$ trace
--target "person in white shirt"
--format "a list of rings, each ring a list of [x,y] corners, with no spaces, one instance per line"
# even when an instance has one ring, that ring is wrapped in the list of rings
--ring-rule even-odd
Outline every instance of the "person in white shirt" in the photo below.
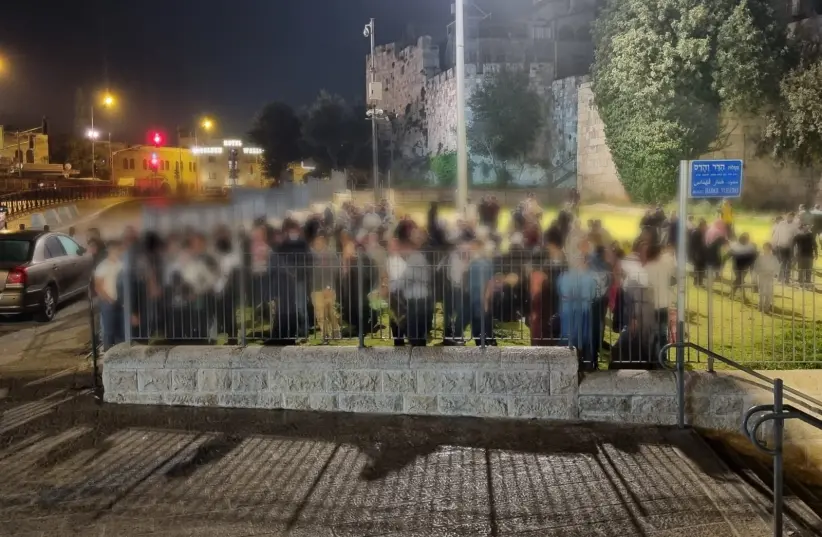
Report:
[[[794,240],[799,228],[794,224],[794,216],[791,212],[785,219],[778,219],[774,226],[772,234],[772,245],[776,256],[780,263],[780,268],[779,279],[784,283],[789,283],[793,253]]]
[[[124,324],[123,309],[120,299],[119,292],[123,267],[122,254],[122,244],[118,241],[112,241],[107,248],[107,257],[99,263],[94,272],[94,289],[97,296],[101,317],[103,347],[104,351],[123,341]]]
[[[779,275],[780,269],[780,265],[779,260],[773,255],[773,246],[769,243],[765,243],[761,252],[758,256],[754,264],[753,271],[757,279],[757,284],[759,295],[759,310],[764,313],[768,313],[772,311],[774,294],[774,279]]]

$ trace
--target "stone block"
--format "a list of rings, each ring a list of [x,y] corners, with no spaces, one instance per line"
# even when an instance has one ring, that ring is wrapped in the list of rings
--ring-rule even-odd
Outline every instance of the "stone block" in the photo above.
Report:
[[[711,402],[711,406],[710,410],[713,414],[722,415],[727,415],[742,416],[743,412],[747,410],[744,406],[744,400],[742,395],[716,395],[710,398]]]
[[[550,363],[554,356],[560,356],[563,349],[548,347],[507,347],[501,348],[500,361],[500,369],[505,370],[529,369],[546,370],[550,369]]]
[[[611,423],[616,421],[617,414],[614,412],[583,412],[581,409],[579,412],[578,419],[582,421],[598,422]]]
[[[340,410],[352,412],[377,413],[398,413],[403,411],[403,399],[401,395],[383,394],[345,394],[339,396],[339,404]]]
[[[216,407],[219,403],[219,396],[215,394],[189,393],[176,393],[172,392],[163,394],[163,404],[171,406],[206,407]]]
[[[417,390],[417,373],[414,371],[384,371],[382,374],[382,379],[383,391],[387,393],[415,393]]]
[[[259,392],[268,389],[268,372],[265,370],[232,370],[231,387],[233,392]]]
[[[122,343],[112,348],[104,354],[103,363],[104,368],[108,365],[114,368],[123,369],[160,368],[164,367],[170,347],[163,346],[134,345],[126,343]]]
[[[599,413],[612,414],[618,412],[631,412],[631,398],[627,395],[622,396],[614,395],[580,395],[578,399],[579,413]]]
[[[138,371],[138,390],[141,392],[166,392],[170,390],[171,384],[171,370],[161,369],[144,369]]]
[[[438,413],[438,401],[437,396],[415,395],[404,395],[404,412],[408,414],[423,414],[425,415]]]
[[[234,356],[239,356],[242,352],[242,348],[236,347],[196,345],[194,346],[176,346],[169,349],[165,365],[166,368],[173,369],[194,369],[211,368],[218,369],[231,367],[231,361]]]
[[[196,392],[198,388],[198,382],[197,378],[198,372],[196,369],[176,369],[172,371],[172,380],[171,389],[175,392],[187,392],[189,393]]]
[[[471,370],[464,370],[462,371],[424,371],[420,372],[420,383],[419,392],[425,394],[463,394],[476,393],[475,379],[476,373]]]
[[[311,410],[326,411],[335,411],[339,409],[338,396],[334,395],[320,394],[309,394],[309,407]]]
[[[336,356],[335,365],[335,369],[352,369],[356,370],[369,369],[409,369],[411,358],[411,347],[374,347],[363,349],[352,348],[355,352],[349,352],[341,353]]]
[[[329,391],[334,392],[352,392],[356,393],[363,392],[376,392],[380,391],[380,371],[361,371],[339,370],[328,372],[328,383]]]
[[[231,388],[231,371],[227,369],[201,369],[197,373],[198,392],[228,392]]]
[[[677,421],[676,414],[667,414],[657,413],[653,414],[639,413],[615,413],[615,422],[648,425],[654,425],[667,426],[676,425]]]
[[[296,395],[298,394],[285,394],[284,399],[283,408],[291,410],[310,410],[310,405],[309,396],[306,394]]]
[[[103,374],[104,388],[105,392],[122,393],[138,391],[137,374],[137,370],[118,370],[111,368],[105,368]]]
[[[278,357],[277,367],[284,369],[292,368],[297,369],[326,370],[332,370],[337,368],[336,364],[340,356],[355,354],[358,350],[354,347],[326,346],[288,346],[277,349]],[[262,355],[275,352],[272,349],[270,352],[266,346],[260,351]]]
[[[575,397],[566,396],[534,396],[530,397],[512,397],[510,405],[510,416],[514,417],[547,419],[576,419],[578,414]]]
[[[579,376],[576,369],[572,372],[561,370],[556,371],[552,369],[550,372],[550,394],[554,396],[565,395],[574,395],[578,392]]]
[[[695,372],[688,372],[685,379],[686,393],[691,393],[699,395],[743,395],[759,391],[758,385],[765,386],[757,381],[746,378],[741,378],[723,371],[714,373],[710,373],[701,371]]]
[[[603,371],[586,374],[579,386],[579,395],[619,395],[623,394],[638,395],[676,395],[676,388],[674,374],[666,371],[651,371],[617,370],[615,371]]]
[[[501,352],[500,347],[487,347],[483,348],[470,346],[471,347],[412,347],[411,352],[411,369],[495,369],[499,368]]]
[[[506,397],[500,396],[456,395],[441,395],[439,399],[441,414],[450,415],[488,417],[504,417],[508,416],[508,401]]]
[[[259,393],[252,393],[236,393],[218,394],[218,406],[230,408],[258,408],[260,405],[260,397]]]
[[[325,386],[325,374],[323,370],[317,371],[299,370],[296,369],[292,370],[269,371],[269,387],[274,391],[303,393],[318,392],[326,391]]]
[[[275,369],[279,367],[282,353],[282,347],[272,347],[250,346],[241,349],[240,353],[233,353],[229,359],[229,367],[233,369]]]
[[[715,415],[708,413],[703,413],[699,414],[686,414],[686,423],[691,426],[706,429],[717,430],[736,433],[743,434],[742,424],[742,420],[741,416],[722,415]]]
[[[690,396],[686,392],[685,407],[685,411],[686,415],[707,414],[711,412],[711,397],[707,396]]]
[[[631,398],[631,413],[636,414],[650,415],[667,414],[675,414],[677,411],[677,406],[676,397],[670,396],[652,396],[638,395]]]
[[[550,391],[550,374],[546,371],[515,371],[511,372],[496,371],[492,372],[478,372],[478,393],[487,394],[538,395],[548,395]]]
[[[270,409],[284,409],[284,398],[283,394],[274,392],[261,392],[259,395],[258,406],[259,408]]]
[[[109,403],[120,404],[149,405],[163,405],[163,393],[157,392],[140,392],[118,393],[110,393],[106,392],[104,395],[104,401]]]

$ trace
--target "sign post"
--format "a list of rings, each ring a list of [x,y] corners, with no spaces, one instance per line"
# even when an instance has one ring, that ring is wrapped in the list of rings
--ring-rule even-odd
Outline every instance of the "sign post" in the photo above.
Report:
[[[695,199],[740,198],[742,189],[744,164],[742,160],[684,160],[680,162],[679,179],[679,214],[677,251],[678,273],[677,318],[678,342],[684,342],[684,333],[685,305],[687,281],[686,269],[687,253],[686,245],[687,235],[686,225],[687,219],[687,201],[689,197]],[[709,276],[708,313],[708,348],[711,349],[712,305],[711,285],[713,280]],[[684,364],[684,349],[679,347],[677,357],[678,364]],[[708,372],[713,371],[713,359],[708,356]]]

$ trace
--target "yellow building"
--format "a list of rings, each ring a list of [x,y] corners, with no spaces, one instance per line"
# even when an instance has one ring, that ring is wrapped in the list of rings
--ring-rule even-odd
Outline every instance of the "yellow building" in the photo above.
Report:
[[[112,176],[115,184],[134,186],[147,190],[153,190],[171,194],[195,191],[199,189],[199,183],[198,176],[200,169],[197,156],[189,148],[169,147],[137,146],[114,152],[112,158]]]

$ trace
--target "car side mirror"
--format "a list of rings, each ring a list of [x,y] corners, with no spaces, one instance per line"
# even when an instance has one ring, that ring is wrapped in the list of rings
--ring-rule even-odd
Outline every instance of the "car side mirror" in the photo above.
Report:
[[[87,249],[83,247],[78,247],[77,251],[77,255],[79,256],[83,256],[87,251]]]

